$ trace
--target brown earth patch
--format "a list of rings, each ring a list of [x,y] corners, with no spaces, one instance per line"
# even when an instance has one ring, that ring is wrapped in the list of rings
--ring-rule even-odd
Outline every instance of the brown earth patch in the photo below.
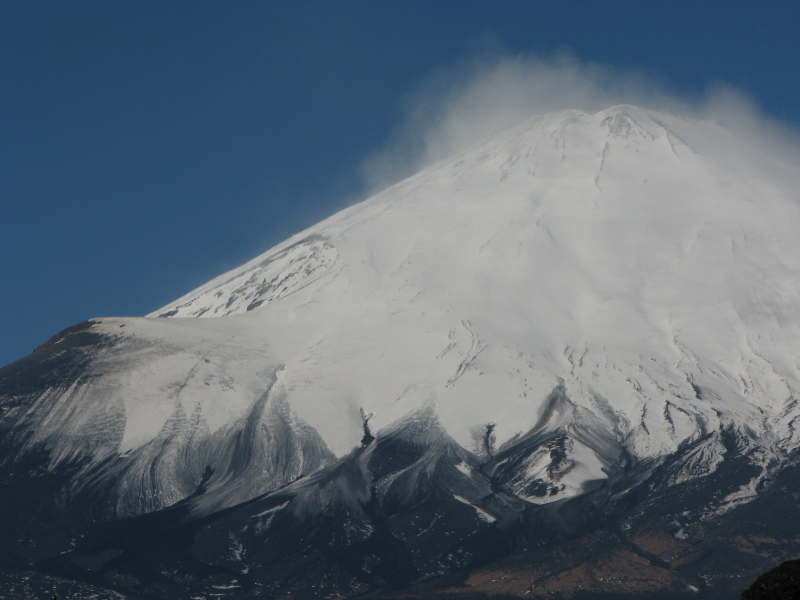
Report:
[[[494,569],[476,573],[466,580],[467,589],[473,592],[522,596],[529,598],[547,597],[553,594],[570,594],[579,592],[640,594],[657,590],[682,592],[688,590],[689,582],[669,570],[653,564],[645,558],[626,548],[619,548],[600,558],[583,562],[571,561],[563,554],[559,557],[563,562],[561,570],[552,570],[552,564],[521,569]],[[443,590],[448,593],[461,593],[465,591],[463,587]]]
[[[678,567],[692,562],[702,556],[706,551],[703,545],[695,541],[686,541],[678,540],[674,536],[662,531],[656,531],[635,537],[631,541],[635,546],[644,552],[652,555],[667,563],[672,567]]]

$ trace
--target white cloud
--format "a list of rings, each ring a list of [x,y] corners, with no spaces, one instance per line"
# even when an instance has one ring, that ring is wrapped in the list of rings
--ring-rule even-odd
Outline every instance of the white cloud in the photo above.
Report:
[[[775,119],[763,113],[755,100],[736,88],[723,84],[715,84],[710,87],[698,105],[690,108],[691,112],[699,116],[716,121],[745,139],[754,147],[771,154],[780,156],[786,163],[800,165],[800,131],[796,126]]]
[[[369,156],[362,165],[362,175],[367,191],[374,192],[431,164],[460,152],[500,129],[539,114],[566,109],[593,111],[623,103],[711,118],[761,143],[762,147],[785,153],[793,160],[800,155],[797,132],[764,116],[754,101],[741,92],[724,85],[712,85],[705,94],[679,94],[651,75],[580,60],[565,51],[550,57],[496,55],[470,60],[433,74],[413,93],[407,97],[400,121],[383,148]]]

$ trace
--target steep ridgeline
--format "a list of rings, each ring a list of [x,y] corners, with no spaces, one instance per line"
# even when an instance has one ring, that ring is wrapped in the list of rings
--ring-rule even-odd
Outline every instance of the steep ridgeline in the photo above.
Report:
[[[797,552],[800,425],[800,168],[710,122],[619,105],[593,114],[569,111],[536,117],[353,206],[144,318],[98,318],[71,328],[0,372],[0,506],[7,517],[1,528],[0,589],[69,580],[97,598],[320,597],[430,597],[445,595],[585,598],[735,597],[755,575]]]

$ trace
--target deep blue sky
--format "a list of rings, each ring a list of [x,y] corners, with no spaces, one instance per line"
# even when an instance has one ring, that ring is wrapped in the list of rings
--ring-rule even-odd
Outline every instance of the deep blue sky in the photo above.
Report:
[[[433,72],[457,64],[489,42],[507,54],[550,55],[564,46],[582,60],[641,70],[686,94],[699,94],[711,83],[724,82],[744,90],[769,114],[797,126],[800,122],[800,3],[740,1],[461,1],[277,2],[112,2],[0,1],[0,365],[18,359],[59,330],[89,317],[145,314],[333,212],[362,193],[359,167],[364,158],[385,144],[412,92]]]

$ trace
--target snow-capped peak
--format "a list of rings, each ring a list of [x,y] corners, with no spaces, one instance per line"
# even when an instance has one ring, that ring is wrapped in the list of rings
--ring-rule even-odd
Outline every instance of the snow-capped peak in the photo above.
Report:
[[[438,164],[330,218],[156,312],[150,316],[235,316],[247,329],[261,329],[277,360],[285,363],[292,404],[341,454],[354,444],[359,434],[355,415],[360,407],[377,413],[373,425],[387,425],[412,407],[434,397],[442,420],[456,438],[465,443],[468,427],[496,420],[498,440],[505,439],[536,421],[536,408],[561,379],[579,403],[599,394],[624,416],[639,452],[657,455],[697,432],[698,422],[718,423],[720,411],[758,422],[797,390],[798,367],[785,357],[795,355],[800,263],[798,177],[777,161],[748,149],[747,143],[716,124],[622,105],[594,113],[567,111],[537,117],[499,133],[461,155]],[[660,416],[667,410],[677,413],[672,426]],[[715,390],[698,402],[696,389]]]
[[[82,334],[87,351],[74,338],[63,347],[86,357],[70,386],[48,388],[25,415],[25,448],[49,447],[53,463],[146,454],[154,442],[197,443],[207,450],[245,438],[264,455],[274,451],[274,433],[253,423],[276,423],[302,459],[284,469],[271,467],[261,474],[278,486],[359,446],[367,428],[377,435],[428,405],[450,439],[482,456],[493,453],[487,440],[474,437],[491,423],[492,444],[500,448],[538,428],[555,389],[571,407],[547,441],[568,454],[569,477],[537,454],[529,457],[531,472],[561,473],[560,495],[581,493],[586,479],[600,480],[617,467],[612,450],[653,462],[713,432],[737,427],[753,440],[775,439],[783,452],[800,443],[790,408],[799,396],[800,294],[800,175],[714,123],[621,105],[596,113],[566,111],[532,118],[327,219],[143,319],[100,320]],[[207,467],[239,476],[250,472],[248,460],[199,461],[164,501],[190,493]],[[268,403],[280,373],[280,411]],[[58,341],[47,350],[47,361],[61,361]]]

